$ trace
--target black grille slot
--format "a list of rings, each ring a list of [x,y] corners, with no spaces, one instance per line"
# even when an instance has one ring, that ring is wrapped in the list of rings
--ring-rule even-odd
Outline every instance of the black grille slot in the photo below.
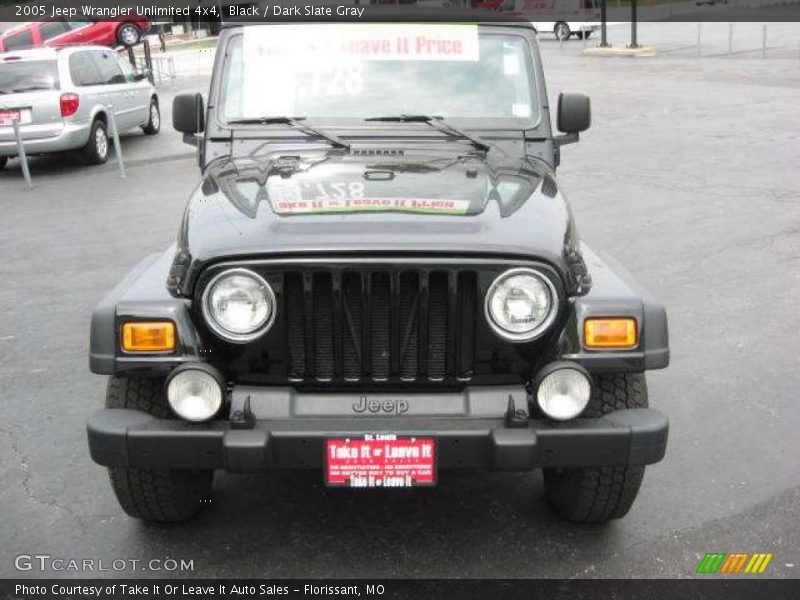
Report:
[[[287,373],[290,378],[310,383],[341,380],[363,382],[436,381],[448,379],[468,379],[474,376],[480,297],[477,273],[473,271],[419,270],[392,270],[371,267],[363,270],[352,268],[284,273],[282,311],[285,318]]]
[[[388,379],[390,360],[391,301],[390,277],[388,273],[373,273],[371,278],[370,297],[370,312],[371,338],[370,342],[371,374],[374,379]]]
[[[458,278],[458,309],[457,314],[460,321],[459,326],[456,360],[457,360],[457,376],[463,378],[474,376],[473,369],[475,364],[477,313],[477,278],[475,272],[460,272]]]
[[[334,300],[331,275],[327,273],[318,273],[313,276],[313,314],[315,345],[314,344],[316,378],[325,380],[334,378],[334,353],[333,324]]]
[[[284,279],[284,312],[286,316],[287,347],[288,363],[288,376],[293,379],[300,379],[304,377],[306,372],[304,324],[305,324],[303,286],[303,279],[301,274],[295,273],[287,273]]]
[[[343,355],[342,359],[343,367],[343,376],[347,379],[357,379],[361,377],[363,324],[362,313],[362,294],[363,290],[361,276],[357,273],[345,273],[343,277],[342,290],[342,317],[341,321],[343,344]]]
[[[429,284],[428,335],[428,376],[433,379],[442,379],[445,374],[447,358],[447,342],[449,303],[448,272],[435,272],[430,274]]]
[[[415,379],[418,374],[418,330],[419,294],[419,279],[417,273],[402,273],[400,277],[399,322],[400,347],[399,354],[400,361],[399,374],[402,379]]]

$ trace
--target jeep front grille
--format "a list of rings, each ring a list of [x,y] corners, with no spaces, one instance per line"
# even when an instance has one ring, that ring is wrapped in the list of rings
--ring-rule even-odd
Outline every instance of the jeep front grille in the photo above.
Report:
[[[225,342],[204,326],[202,314],[195,315],[203,329],[207,358],[236,383],[333,390],[352,389],[390,390],[460,388],[468,386],[519,384],[529,380],[545,362],[551,360],[562,326],[556,323],[551,334],[528,343],[512,343],[497,336],[486,321],[483,304],[486,292],[499,274],[514,267],[532,267],[549,274],[561,289],[556,273],[540,262],[510,259],[496,260],[473,257],[326,257],[255,259],[217,264],[201,273],[195,289],[198,304],[207,283],[222,270],[243,266],[256,272],[268,282],[277,297],[276,322],[262,337],[242,345]]]
[[[478,277],[476,271],[460,270],[344,270],[290,271],[283,272],[283,314],[287,349],[287,376],[293,381],[436,381],[453,378],[463,380],[474,376],[476,344],[476,321],[479,315]]]

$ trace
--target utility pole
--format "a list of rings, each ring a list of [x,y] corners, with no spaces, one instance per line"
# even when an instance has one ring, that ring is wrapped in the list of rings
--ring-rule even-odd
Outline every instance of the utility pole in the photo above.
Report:
[[[637,41],[637,0],[631,0],[631,44],[627,47],[635,49],[639,47]]]
[[[607,0],[601,0],[601,38],[600,47],[608,47],[607,38]]]

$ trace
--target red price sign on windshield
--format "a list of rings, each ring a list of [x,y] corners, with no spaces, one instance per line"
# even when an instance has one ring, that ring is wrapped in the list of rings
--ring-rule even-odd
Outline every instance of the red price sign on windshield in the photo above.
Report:
[[[263,66],[263,61],[272,58],[334,62],[348,59],[369,60],[434,60],[475,61],[479,59],[478,27],[472,24],[341,24],[334,27],[322,24],[300,24],[282,27],[261,26],[245,28],[244,36],[245,65],[250,63]]]

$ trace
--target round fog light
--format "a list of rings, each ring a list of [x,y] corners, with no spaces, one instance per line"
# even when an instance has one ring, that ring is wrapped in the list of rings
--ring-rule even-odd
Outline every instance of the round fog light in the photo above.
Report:
[[[540,408],[549,418],[560,421],[570,420],[579,416],[587,408],[591,394],[591,381],[587,372],[579,365],[567,363],[555,363],[547,367],[537,378],[539,382],[536,394],[536,399]]]
[[[170,407],[176,415],[185,420],[195,422],[205,421],[216,415],[222,405],[223,397],[223,386],[221,376],[212,368],[206,365],[185,365],[174,370],[167,381],[167,397]]]

